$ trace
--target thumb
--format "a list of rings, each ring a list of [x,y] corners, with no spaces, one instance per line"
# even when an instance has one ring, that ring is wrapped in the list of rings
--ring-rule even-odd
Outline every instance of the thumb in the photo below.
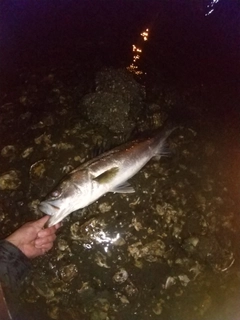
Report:
[[[35,225],[40,228],[42,229],[47,221],[49,220],[50,216],[46,215],[44,217],[40,218],[41,219],[35,221]]]

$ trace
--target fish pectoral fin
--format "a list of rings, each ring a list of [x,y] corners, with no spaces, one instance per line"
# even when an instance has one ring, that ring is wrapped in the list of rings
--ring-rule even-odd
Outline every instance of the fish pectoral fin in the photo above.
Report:
[[[111,182],[111,181],[117,174],[119,170],[119,167],[114,167],[104,172],[98,176],[93,178],[93,180],[97,181],[99,184],[103,184]]]
[[[112,189],[111,192],[118,193],[134,193],[135,191],[133,187],[131,186],[129,182],[125,182],[125,183],[119,185]]]
[[[164,145],[163,145],[160,151],[158,150],[156,154],[152,157],[155,157],[153,158],[158,160],[163,156],[171,156],[172,152],[169,148],[168,146]]]

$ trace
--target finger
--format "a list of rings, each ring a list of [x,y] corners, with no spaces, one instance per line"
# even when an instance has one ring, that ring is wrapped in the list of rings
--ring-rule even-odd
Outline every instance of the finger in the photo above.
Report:
[[[60,228],[62,225],[61,221],[60,223],[57,223],[56,225],[49,227],[45,229],[40,230],[38,234],[38,237],[42,238],[52,234],[56,232],[56,230]]]
[[[60,228],[62,226],[62,222],[60,222],[55,225],[54,226],[56,230]]]
[[[35,242],[35,247],[38,248],[42,248],[42,246],[47,244],[52,243],[55,241],[56,237],[56,236],[57,235],[53,234],[46,237],[42,238],[40,238],[36,239]]]
[[[39,249],[39,254],[36,256],[40,256],[46,254],[46,253],[48,250],[44,248],[40,248],[42,249]]]
[[[38,233],[38,237],[40,238],[44,238],[51,235],[55,234],[56,230],[55,226],[51,226],[53,227],[50,227],[46,229],[40,230]]]
[[[54,243],[48,243],[50,244],[46,244],[41,247],[41,250],[44,252],[46,252],[50,250],[51,248],[52,250],[53,244]]]
[[[35,221],[34,220],[34,225],[39,228],[42,229],[47,221],[49,220],[50,216],[46,215],[45,216]]]

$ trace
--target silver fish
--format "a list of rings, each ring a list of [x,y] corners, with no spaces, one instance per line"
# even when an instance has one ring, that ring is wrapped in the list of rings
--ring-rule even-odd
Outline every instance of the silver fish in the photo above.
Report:
[[[160,157],[166,154],[165,142],[168,137],[175,128],[167,124],[153,137],[143,140],[136,140],[117,147],[81,165],[65,176],[58,186],[51,193],[48,198],[40,203],[39,208],[42,212],[51,216],[47,224],[48,227],[55,225],[72,212],[85,207],[89,205],[108,192],[121,193],[132,193],[134,190],[129,183],[128,180],[144,167],[149,160],[154,157]]]

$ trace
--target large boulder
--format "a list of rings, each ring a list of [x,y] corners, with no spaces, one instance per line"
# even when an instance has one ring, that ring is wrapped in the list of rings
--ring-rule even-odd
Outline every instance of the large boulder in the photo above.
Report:
[[[119,133],[130,133],[136,125],[139,116],[142,110],[144,105],[143,101],[145,97],[145,90],[140,84],[136,82],[132,74],[123,69],[116,69],[107,68],[98,73],[95,80],[96,88],[95,92],[85,95],[83,99],[83,106],[89,121],[95,124],[108,127],[111,131]]]

